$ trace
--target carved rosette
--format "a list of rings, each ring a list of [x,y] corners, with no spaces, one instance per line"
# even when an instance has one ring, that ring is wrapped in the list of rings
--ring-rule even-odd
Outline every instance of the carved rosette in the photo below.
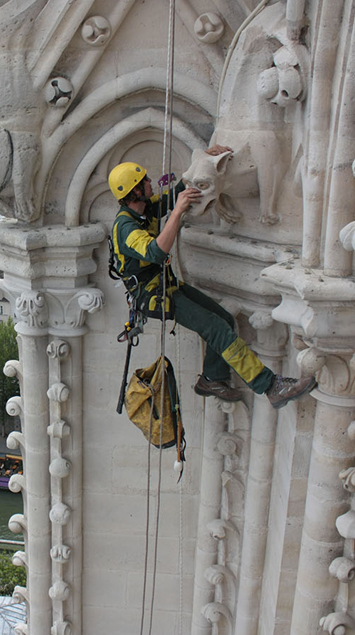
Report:
[[[90,16],[82,25],[81,33],[83,40],[88,44],[92,46],[100,46],[108,42],[110,38],[111,34],[111,28],[110,24],[106,18],[101,16]]]
[[[57,108],[65,108],[72,99],[74,94],[74,90],[73,86],[69,80],[63,77],[55,77],[48,81],[45,87],[45,98],[48,104]]]
[[[194,26],[194,30],[195,34],[200,41],[208,44],[212,44],[218,41],[222,37],[224,30],[224,25],[223,21],[218,14],[210,12],[200,15],[195,22]]]

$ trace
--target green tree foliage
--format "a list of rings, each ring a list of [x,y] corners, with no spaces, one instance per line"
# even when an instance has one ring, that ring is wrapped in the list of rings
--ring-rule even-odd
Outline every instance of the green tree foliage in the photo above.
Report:
[[[1,551],[0,554],[0,596],[11,596],[16,585],[26,586],[26,572],[24,567],[16,566],[12,564],[12,557],[9,552]]]
[[[14,359],[18,359],[18,350],[16,338],[16,333],[13,321],[10,316],[6,322],[0,322],[0,424],[4,425],[7,416],[5,407],[8,399],[13,396],[19,394],[19,385],[16,377],[8,377],[3,374],[3,367],[8,360]]]

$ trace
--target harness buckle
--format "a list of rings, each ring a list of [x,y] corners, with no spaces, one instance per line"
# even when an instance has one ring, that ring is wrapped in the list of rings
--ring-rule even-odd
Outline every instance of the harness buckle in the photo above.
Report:
[[[124,281],[124,283],[126,288],[129,292],[130,293],[135,290],[138,289],[139,285],[139,283],[138,279],[136,275],[132,275],[131,277]]]

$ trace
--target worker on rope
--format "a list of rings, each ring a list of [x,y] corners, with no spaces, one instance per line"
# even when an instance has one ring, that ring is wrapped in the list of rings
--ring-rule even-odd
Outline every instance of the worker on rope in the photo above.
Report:
[[[132,162],[125,162],[116,166],[109,174],[109,187],[121,206],[113,225],[112,238],[118,272],[121,276],[129,293],[136,299],[136,308],[148,317],[162,318],[162,270],[165,271],[165,318],[175,319],[178,324],[198,333],[207,345],[202,374],[194,387],[195,392],[202,396],[214,396],[226,401],[238,401],[242,399],[242,392],[229,384],[230,366],[256,394],[265,393],[273,406],[278,409],[316,387],[315,377],[296,379],[276,375],[260,361],[236,333],[234,317],[211,298],[190,285],[177,281],[169,264],[162,268],[175,241],[183,214],[195,203],[201,200],[201,191],[195,188],[186,188],[181,180],[174,189],[177,196],[175,206],[159,234],[159,196],[154,196],[150,179],[145,168]],[[207,150],[207,154],[215,155],[232,149],[216,145]],[[164,195],[162,215],[167,213],[168,196]]]

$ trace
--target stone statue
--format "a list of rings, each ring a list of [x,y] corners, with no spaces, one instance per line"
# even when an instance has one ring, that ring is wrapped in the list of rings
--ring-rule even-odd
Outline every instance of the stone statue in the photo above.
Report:
[[[300,220],[302,215],[302,140],[295,133],[295,126],[305,94],[308,54],[305,46],[290,41],[287,36],[285,16],[279,2],[264,10],[262,17],[255,19],[242,35],[229,64],[224,85],[220,87],[220,110],[211,144],[229,145],[234,152],[212,157],[197,149],[193,154],[192,163],[183,176],[189,184],[202,190],[204,196],[200,205],[193,207],[192,215],[199,215],[213,208],[221,218],[229,223],[239,223],[244,215],[269,226],[279,222],[286,207]]]

